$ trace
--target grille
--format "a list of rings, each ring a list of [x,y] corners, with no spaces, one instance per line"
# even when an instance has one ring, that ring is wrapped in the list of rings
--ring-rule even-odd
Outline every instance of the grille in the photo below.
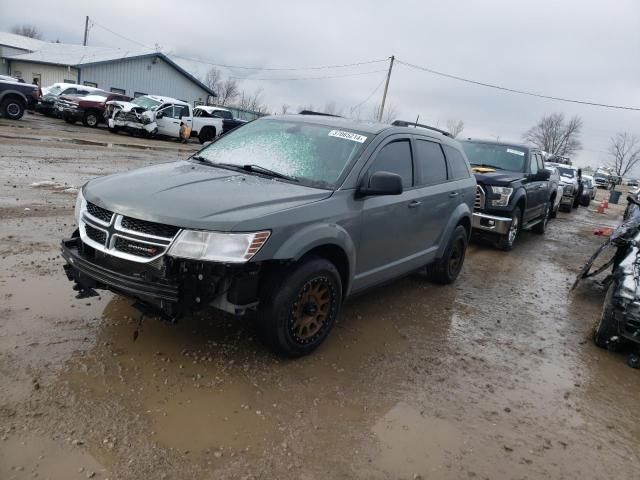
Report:
[[[163,249],[162,247],[156,246],[119,237],[116,237],[114,248],[121,252],[144,258],[150,258],[159,254]]]
[[[481,210],[484,208],[485,198],[485,194],[483,189],[479,186],[477,186],[475,198],[474,203],[474,210]]]
[[[91,216],[100,220],[107,223],[110,223],[112,216],[112,212],[109,211],[87,201],[87,210]]]
[[[151,222],[123,216],[121,224],[123,228],[140,233],[170,239],[174,237],[180,229],[178,227]]]
[[[92,240],[102,245],[104,245],[106,241],[106,233],[87,224],[86,223],[85,228],[87,236]]]

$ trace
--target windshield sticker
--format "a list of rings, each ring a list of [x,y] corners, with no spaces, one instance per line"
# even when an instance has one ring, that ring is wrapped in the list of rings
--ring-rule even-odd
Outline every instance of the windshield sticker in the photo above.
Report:
[[[360,143],[364,143],[368,137],[361,135],[345,131],[337,130],[331,130],[328,135],[329,136],[341,138],[353,141]]]
[[[523,156],[526,154],[523,151],[515,150],[509,148],[508,147],[506,151],[509,153],[514,154],[521,156]]]

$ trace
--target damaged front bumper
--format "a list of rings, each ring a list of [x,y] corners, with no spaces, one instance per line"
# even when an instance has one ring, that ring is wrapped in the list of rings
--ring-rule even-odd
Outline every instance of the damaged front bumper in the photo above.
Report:
[[[95,295],[97,289],[109,290],[135,300],[138,307],[145,312],[151,311],[173,321],[188,313],[195,311],[209,305],[233,314],[241,314],[257,305],[258,280],[260,268],[258,264],[230,265],[208,262],[190,261],[163,256],[151,263],[145,264],[124,260],[96,250],[83,243],[77,232],[72,237],[62,241],[62,255],[66,262],[64,269],[68,279],[74,282],[80,298]]]
[[[108,118],[108,125],[110,129],[116,128],[136,130],[145,131],[148,133],[153,133],[157,132],[158,127],[156,122],[152,122],[144,124],[137,121]]]
[[[508,217],[504,217],[478,212],[474,212],[472,218],[472,229],[480,232],[493,233],[501,235],[507,234],[512,224],[512,219]]]

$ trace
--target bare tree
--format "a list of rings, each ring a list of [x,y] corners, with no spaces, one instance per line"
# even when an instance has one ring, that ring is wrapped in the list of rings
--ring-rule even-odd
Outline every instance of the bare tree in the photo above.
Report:
[[[565,122],[564,114],[560,113],[555,113],[543,116],[541,120],[534,126],[524,133],[522,139],[553,155],[562,156],[568,156],[583,148],[579,138],[583,124],[582,119],[576,116]]]
[[[38,39],[42,39],[42,34],[40,30],[34,25],[22,24],[24,25],[16,25],[11,28],[11,33],[31,38]]]
[[[217,94],[219,89],[222,82],[222,75],[220,70],[214,67],[209,70],[206,75],[203,83]]]
[[[218,105],[225,105],[232,104],[240,95],[239,86],[237,80],[229,78],[221,83],[216,93],[218,94],[217,101]]]
[[[451,119],[447,120],[447,129],[453,138],[456,138],[464,129],[464,122],[461,120],[460,120]]]
[[[324,108],[323,113],[334,115],[336,114],[336,102],[334,101],[328,101],[330,102],[326,102]]]
[[[382,123],[391,123],[397,117],[398,113],[397,107],[391,103],[385,105],[385,109],[384,110],[382,119]],[[381,104],[376,104],[372,110],[369,119],[377,122],[381,108]]]
[[[260,113],[268,113],[269,107],[264,103],[263,96],[263,90],[260,86],[253,94],[245,92],[244,89],[238,96],[240,100],[237,105],[241,108],[253,111]]]
[[[619,177],[623,177],[633,169],[636,164],[640,161],[640,138],[633,134],[623,132],[617,134],[610,139],[609,154],[613,157],[610,163],[616,173]]]
[[[290,106],[287,104],[282,104],[280,112],[283,115],[287,114],[289,110]]]

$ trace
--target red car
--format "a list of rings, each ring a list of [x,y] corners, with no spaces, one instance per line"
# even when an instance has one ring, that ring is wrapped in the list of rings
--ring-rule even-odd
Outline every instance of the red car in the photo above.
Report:
[[[67,95],[60,96],[57,101],[57,109],[67,123],[75,123],[80,120],[86,126],[93,127],[97,127],[100,123],[105,121],[104,115],[106,102],[113,100],[126,101],[130,101],[132,98],[125,95],[102,91],[83,96]]]

